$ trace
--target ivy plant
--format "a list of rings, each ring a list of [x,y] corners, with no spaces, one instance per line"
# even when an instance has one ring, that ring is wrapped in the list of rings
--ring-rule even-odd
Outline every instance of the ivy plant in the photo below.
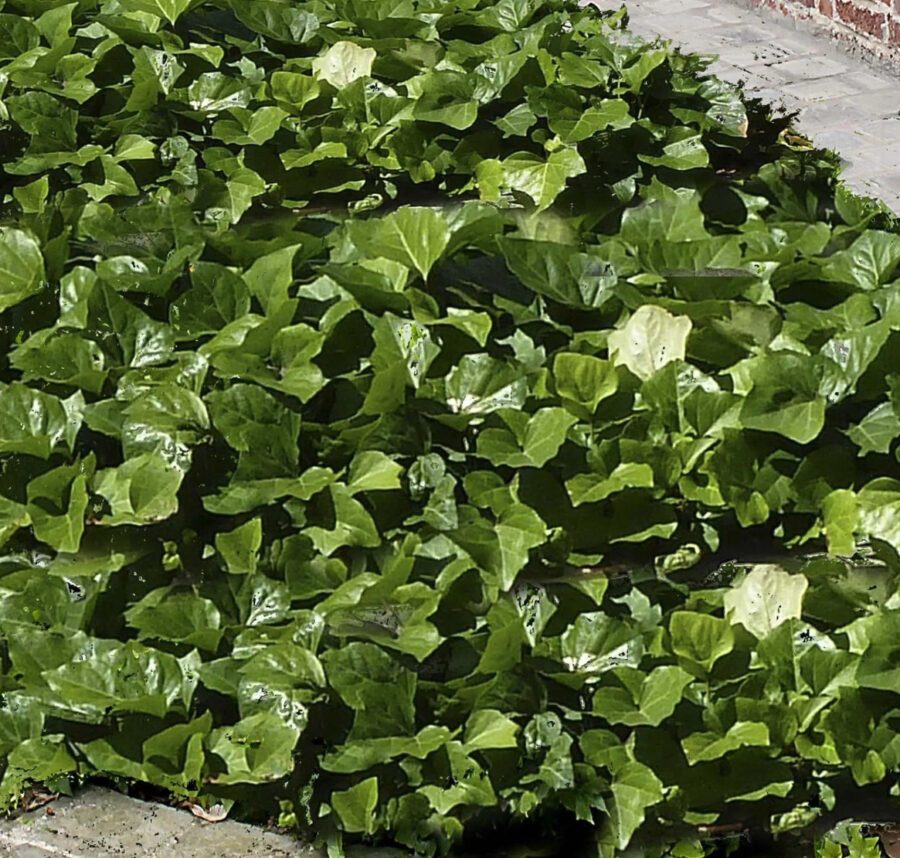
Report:
[[[900,464],[900,228],[884,206],[846,191],[834,156],[792,134],[789,121],[708,73],[708,60],[630,35],[626,13],[555,0],[4,0],[0,23],[0,803],[11,808],[35,782],[61,789],[89,777],[151,786],[185,802],[294,827],[338,856],[348,842],[390,842],[427,856],[483,842],[491,830],[578,834],[602,858],[636,848],[701,857],[717,832],[758,828],[791,839],[865,798],[864,811],[896,805],[900,767]],[[873,841],[859,833],[815,846],[823,856],[870,854]]]

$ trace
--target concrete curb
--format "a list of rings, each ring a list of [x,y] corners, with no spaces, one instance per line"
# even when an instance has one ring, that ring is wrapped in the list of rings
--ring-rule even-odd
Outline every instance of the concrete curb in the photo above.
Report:
[[[199,820],[189,812],[164,805],[141,801],[101,787],[89,787],[72,798],[62,797],[49,805],[53,815],[41,808],[14,819],[0,821],[0,858],[175,858],[319,858],[324,854],[291,837],[232,821],[210,823]]]

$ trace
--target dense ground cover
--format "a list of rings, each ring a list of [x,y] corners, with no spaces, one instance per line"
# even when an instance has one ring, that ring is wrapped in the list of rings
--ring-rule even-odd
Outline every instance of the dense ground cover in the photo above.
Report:
[[[891,808],[900,769],[900,599],[900,473],[895,452],[900,429],[900,231],[884,209],[841,188],[833,158],[808,146],[758,104],[749,112],[735,88],[704,76],[706,61],[632,39],[614,15],[561,0],[320,0],[79,0],[7,0],[0,17],[4,223],[0,236],[0,591],[2,803],[10,806],[35,781],[59,788],[89,774],[153,785],[180,797],[298,826],[339,855],[343,841],[382,836],[426,854],[523,820],[542,831],[572,831],[606,856],[638,843],[666,843],[643,854],[705,855],[704,835],[754,826],[790,832],[848,807]],[[878,848],[852,835],[854,855]]]

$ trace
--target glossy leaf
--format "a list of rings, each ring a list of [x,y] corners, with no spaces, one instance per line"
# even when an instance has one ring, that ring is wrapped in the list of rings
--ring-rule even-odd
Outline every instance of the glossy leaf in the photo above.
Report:
[[[753,568],[743,581],[723,596],[726,614],[733,623],[739,623],[758,638],[762,638],[788,619],[801,616],[803,597],[808,587],[808,580],[803,575],[791,575],[779,567],[770,565],[758,565]]]
[[[45,274],[44,263],[39,243],[29,234],[21,230],[8,228],[0,232],[0,275],[2,282],[0,289],[0,313],[16,305],[39,292],[43,286]]]
[[[670,362],[684,359],[687,340],[692,327],[690,319],[686,317],[676,317],[664,310],[652,305],[645,305],[634,313],[623,328],[609,335],[609,348],[616,364],[625,366],[639,378],[646,380]]]

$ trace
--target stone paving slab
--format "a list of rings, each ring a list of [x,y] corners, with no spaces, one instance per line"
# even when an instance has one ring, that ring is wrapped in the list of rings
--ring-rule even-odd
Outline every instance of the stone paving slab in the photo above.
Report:
[[[78,793],[74,798],[62,797],[51,804],[52,816],[41,808],[11,820],[0,820],[0,858],[177,858],[296,858],[320,858],[324,854],[288,836],[232,821],[216,823],[203,822],[187,811],[160,804],[137,800],[108,789],[90,787]],[[366,857],[375,858],[373,850]]]
[[[900,215],[900,77],[889,68],[874,65],[811,32],[796,29],[794,22],[766,9],[749,8],[743,0],[626,0],[632,31],[645,38],[662,37],[687,51],[719,56],[711,71],[732,84],[744,81],[746,92],[788,112],[799,111],[796,128],[820,146],[836,150],[844,164],[843,178],[852,189],[864,195],[878,197]],[[603,8],[618,8],[619,0],[592,0]]]

